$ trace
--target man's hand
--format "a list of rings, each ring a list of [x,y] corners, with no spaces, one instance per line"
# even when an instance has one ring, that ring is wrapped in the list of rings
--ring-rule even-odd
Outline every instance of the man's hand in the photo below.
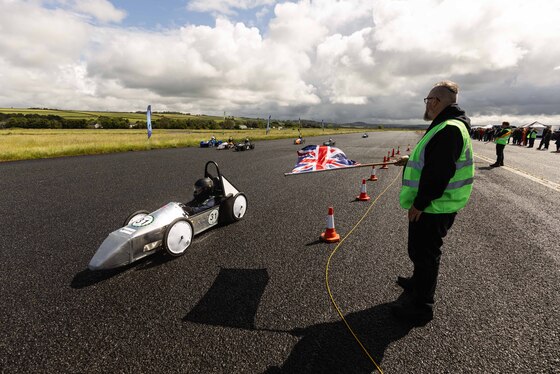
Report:
[[[401,157],[395,162],[394,166],[405,166],[407,163],[409,158],[410,157],[406,155]]]
[[[410,222],[416,222],[419,220],[422,213],[423,212],[417,209],[413,206],[412,205],[408,212],[409,223]]]

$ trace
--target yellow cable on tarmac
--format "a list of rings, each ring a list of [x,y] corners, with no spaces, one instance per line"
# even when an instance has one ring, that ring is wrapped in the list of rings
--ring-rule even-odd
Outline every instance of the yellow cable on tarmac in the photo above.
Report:
[[[341,240],[332,251],[328,258],[325,271],[326,288],[333,306],[348,329],[363,351],[374,365],[379,373],[383,374],[383,371],[370,354],[359,339],[345,318],[342,312],[336,303],[332,294],[329,284],[329,267],[332,258],[342,244],[353,232],[368,215],[376,203],[395,182],[401,174],[397,172],[397,176],[393,180],[376,198],[370,205],[362,217],[354,226]]]

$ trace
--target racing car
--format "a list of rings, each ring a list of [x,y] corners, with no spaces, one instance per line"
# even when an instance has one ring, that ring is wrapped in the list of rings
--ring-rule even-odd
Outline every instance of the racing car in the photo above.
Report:
[[[323,145],[328,146],[335,146],[336,142],[331,139],[333,138],[331,138],[327,141],[323,142]]]
[[[210,140],[206,141],[204,140],[200,141],[199,145],[201,148],[205,148],[214,147],[219,145],[223,142],[221,141],[217,141],[214,136]]]
[[[241,143],[237,143],[235,146],[235,151],[240,151],[251,150],[255,148],[255,145],[248,140],[250,139],[246,139],[245,141]]]
[[[230,149],[234,147],[234,144],[229,142],[224,141],[219,144],[216,149],[219,150],[223,150]]]
[[[365,132],[362,136],[362,138],[367,138],[370,136],[366,133]]]
[[[232,223],[243,219],[247,208],[247,199],[245,195],[234,187],[220,172],[217,164],[213,161],[208,161],[205,166],[204,177],[212,179],[212,187],[213,205],[202,208],[194,214],[190,203],[171,202],[152,212],[145,210],[136,211],[128,216],[125,220],[122,227],[112,232],[102,243],[90,261],[88,267],[91,271],[111,269],[127,265],[163,249],[168,254],[172,256],[179,256],[183,255],[192,242],[194,236],[220,224]],[[210,164],[214,166],[216,170],[213,176],[209,171]]]

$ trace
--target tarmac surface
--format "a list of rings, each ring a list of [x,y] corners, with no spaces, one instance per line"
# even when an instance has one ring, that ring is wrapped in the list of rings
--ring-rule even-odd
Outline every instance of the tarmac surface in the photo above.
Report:
[[[328,278],[333,296],[357,336],[385,373],[560,373],[560,248],[558,232],[560,221],[560,154],[511,146],[506,147],[504,168],[489,169],[487,160],[495,161],[494,144],[474,141],[477,171],[473,194],[444,241],[434,320],[420,328],[392,318],[387,305],[401,294],[395,276],[410,274],[411,266],[406,253],[407,219],[398,202],[401,167],[376,171],[380,181],[367,183],[371,202],[355,202],[363,178],[369,178],[371,168],[284,177],[295,163],[297,146],[289,139],[256,143],[256,150],[241,152],[187,148],[4,163],[0,164],[1,260],[0,283],[0,373],[136,372],[147,373],[366,373],[376,372],[334,309],[325,288],[325,265],[335,245],[317,241],[325,228],[328,206],[334,207],[336,231],[345,237],[384,189],[388,188],[331,259]],[[215,159],[224,175],[248,197],[248,210],[244,220],[197,235],[185,256],[171,259],[161,252],[118,271],[90,272],[86,266],[105,236],[119,227],[130,212],[140,209],[155,210],[170,201],[190,201],[193,183],[202,176],[204,163]],[[420,136],[413,132],[371,132],[367,140],[356,134],[332,137],[348,157],[363,163],[380,161],[392,147],[414,145]],[[308,138],[306,144],[321,143],[326,138]]]

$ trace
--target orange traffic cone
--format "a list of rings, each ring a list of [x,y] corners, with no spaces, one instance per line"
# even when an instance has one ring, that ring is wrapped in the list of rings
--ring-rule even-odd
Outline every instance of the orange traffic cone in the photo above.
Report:
[[[356,199],[362,201],[366,201],[370,200],[370,198],[367,194],[366,185],[366,180],[364,179],[363,178],[362,183],[360,195],[356,197]]]
[[[400,146],[398,146],[397,150],[396,155],[400,155]]]
[[[393,147],[391,157],[394,158],[395,156],[395,150]]]
[[[336,233],[334,222],[334,209],[331,207],[329,207],[328,212],[327,223],[327,227],[324,233],[322,233],[320,239],[328,243],[332,243],[337,242],[340,240],[340,235]]]
[[[372,181],[377,181],[378,179],[376,175],[376,173],[375,166],[372,166],[371,176],[370,176],[369,180]]]
[[[388,167],[386,163],[387,161],[385,157],[383,159],[383,164],[381,168],[379,169],[388,169]]]
[[[390,159],[390,151],[388,151],[387,159],[387,163]]]

